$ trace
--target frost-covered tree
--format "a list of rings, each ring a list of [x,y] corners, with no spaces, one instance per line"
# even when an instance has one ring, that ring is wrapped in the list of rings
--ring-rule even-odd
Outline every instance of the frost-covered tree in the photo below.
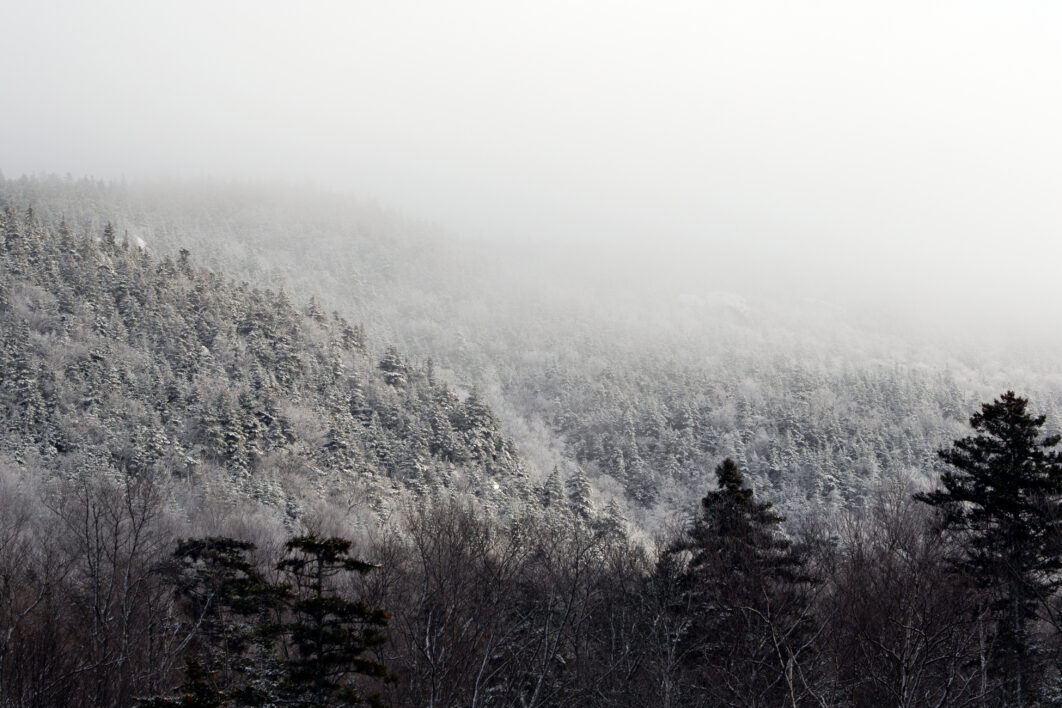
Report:
[[[569,507],[574,515],[584,521],[588,521],[594,516],[594,509],[591,497],[591,485],[585,473],[581,468],[577,468],[575,472],[565,482]]]
[[[555,466],[541,486],[539,494],[539,499],[542,507],[547,509],[556,508],[563,502],[564,498],[563,484],[560,477],[559,469]]]

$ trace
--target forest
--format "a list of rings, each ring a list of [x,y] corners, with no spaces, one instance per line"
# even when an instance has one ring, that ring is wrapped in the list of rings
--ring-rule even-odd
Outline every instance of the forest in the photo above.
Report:
[[[734,298],[699,296],[662,323],[656,305],[609,297],[601,310],[579,309],[559,290],[540,300],[522,295],[536,274],[515,275],[474,244],[455,245],[381,210],[314,193],[286,197],[258,187],[106,184],[89,180],[23,178],[0,187],[0,706],[428,705],[433,706],[882,706],[1053,705],[1062,700],[1059,513],[1062,496],[1058,385],[1036,362],[987,376],[990,366],[943,360],[921,349],[889,357],[897,342],[867,338],[853,324],[785,318]]]
[[[909,477],[922,486],[939,477],[934,451],[961,435],[975,406],[1010,388],[1033,396],[1053,427],[1062,419],[1062,387],[1051,348],[1000,338],[961,340],[913,336],[871,317],[818,302],[765,301],[716,289],[712,282],[654,278],[652,273],[602,270],[603,253],[579,254],[463,237],[370,204],[308,188],[225,182],[108,182],[52,176],[0,180],[0,202],[22,214],[31,204],[42,223],[67,225],[81,234],[100,234],[110,222],[117,238],[176,261],[184,248],[195,262],[249,287],[285,292],[293,302],[316,301],[321,309],[365,328],[367,353],[378,362],[392,346],[413,367],[425,368],[430,358],[436,379],[463,396],[474,390],[495,416],[500,430],[518,446],[530,485],[543,485],[556,468],[562,484],[581,473],[590,481],[592,503],[600,510],[612,503],[650,537],[676,523],[676,511],[696,502],[712,483],[711,470],[726,456],[735,460],[755,487],[794,520],[808,509],[831,514],[895,478]]]

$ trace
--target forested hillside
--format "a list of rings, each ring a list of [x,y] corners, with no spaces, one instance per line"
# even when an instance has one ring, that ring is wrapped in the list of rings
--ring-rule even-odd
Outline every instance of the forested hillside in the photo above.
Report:
[[[0,708],[1062,708],[1062,277],[1062,169],[1062,2],[689,2],[146,2],[51,0],[2,3],[0,134]]]
[[[1056,381],[1034,368],[985,372],[974,365],[888,355],[891,339],[866,339],[830,318],[788,324],[736,297],[691,298],[661,321],[654,304],[618,299],[596,308],[572,306],[561,292],[529,300],[525,276],[480,275],[496,255],[446,249],[424,232],[396,234],[400,220],[368,209],[390,227],[342,236],[340,203],[310,193],[270,213],[262,194],[136,192],[92,182],[21,180],[3,183],[0,237],[0,706],[218,706],[391,704],[444,706],[1049,705],[1060,695],[1058,516],[1062,485]],[[1037,390],[1035,405],[1009,392],[976,412],[978,392],[1002,376]],[[311,252],[318,269],[286,286],[268,264]],[[294,217],[295,204],[331,204],[339,215]],[[200,262],[232,261],[243,283]]]
[[[537,503],[512,441],[501,435],[494,415],[474,390],[462,397],[434,376],[431,361],[414,360],[389,346],[378,359],[367,350],[365,328],[323,311],[314,300],[296,306],[285,293],[233,282],[196,264],[187,251],[162,259],[119,237],[108,224],[98,233],[75,231],[65,223],[46,223],[30,210],[19,214],[8,208],[0,217],[0,342],[0,411],[3,421],[0,451],[16,461],[68,475],[135,476],[161,472],[186,481],[196,494],[217,499],[252,498],[296,520],[305,504],[328,500],[342,508],[371,508],[382,514],[409,496],[471,494],[503,511],[521,503]]]
[[[392,343],[419,361],[434,360],[437,378],[467,390],[475,387],[522,452],[530,484],[542,486],[555,468],[563,481],[585,473],[598,509],[616,500],[645,528],[656,528],[705,490],[709,471],[722,457],[732,457],[750,480],[792,516],[813,508],[836,509],[861,500],[883,480],[909,475],[926,482],[935,476],[933,451],[956,435],[972,406],[1006,386],[1032,392],[1054,421],[1061,408],[1062,387],[1047,358],[1017,342],[979,346],[893,333],[889,326],[824,302],[765,302],[714,290],[711,282],[654,281],[652,271],[608,271],[613,254],[505,248],[451,235],[373,206],[310,189],[191,183],[117,185],[93,180],[11,179],[0,184],[0,201],[23,209],[32,204],[41,217],[99,234],[110,220],[119,236],[175,258],[186,247],[198,261],[242,279],[269,284],[367,326],[369,348],[378,359]]]

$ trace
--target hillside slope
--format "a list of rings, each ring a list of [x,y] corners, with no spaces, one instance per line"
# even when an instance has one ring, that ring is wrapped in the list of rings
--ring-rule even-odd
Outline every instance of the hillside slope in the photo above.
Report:
[[[461,239],[371,205],[313,190],[230,184],[119,184],[48,178],[0,182],[0,204],[30,205],[56,222],[62,217],[95,234],[113,217],[116,232],[163,255],[190,248],[197,258],[236,277],[294,292],[367,327],[373,337],[366,345],[379,360],[390,343],[420,359],[433,358],[436,377],[466,390],[474,388],[494,412],[500,429],[520,445],[530,486],[544,489],[552,470],[575,485],[586,475],[597,508],[618,500],[641,525],[651,529],[704,493],[712,469],[723,457],[732,456],[752,483],[792,517],[813,509],[858,504],[885,479],[909,475],[923,483],[936,477],[934,452],[960,433],[976,404],[1010,387],[1028,395],[1055,421],[1062,410],[1062,383],[1052,371],[1052,352],[1029,352],[1021,341],[999,341],[994,349],[952,342],[945,337],[910,336],[902,325],[825,302],[767,301],[714,290],[709,271],[727,264],[705,264],[701,279],[669,279],[650,263],[621,266],[615,253]]]
[[[475,390],[463,398],[435,377],[431,362],[416,362],[390,346],[379,359],[366,348],[364,329],[323,311],[314,301],[297,308],[284,293],[236,283],[199,266],[186,250],[175,259],[158,257],[117,237],[109,225],[98,234],[80,233],[7,208],[0,218],[0,451],[24,464],[39,465],[63,474],[140,475],[152,471],[198,482],[202,495],[253,498],[296,519],[305,501],[326,500],[345,508],[372,508],[381,513],[406,496],[468,493],[502,509],[532,496],[514,443],[501,434],[494,416]]]

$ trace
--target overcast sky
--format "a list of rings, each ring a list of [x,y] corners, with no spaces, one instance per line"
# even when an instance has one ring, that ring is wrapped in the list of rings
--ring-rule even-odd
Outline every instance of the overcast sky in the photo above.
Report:
[[[0,0],[6,30],[0,46],[0,169],[8,177],[35,172],[114,177],[181,175],[304,181],[351,192],[459,232],[493,238],[570,240],[634,249],[645,246],[692,277],[779,283],[853,297],[980,308],[1032,325],[1062,303],[1062,208],[1062,6],[1054,2],[755,1],[719,2],[397,2],[201,2]],[[1024,291],[1044,303],[1023,314],[1016,311]],[[976,289],[992,292],[994,304],[964,295]]]

